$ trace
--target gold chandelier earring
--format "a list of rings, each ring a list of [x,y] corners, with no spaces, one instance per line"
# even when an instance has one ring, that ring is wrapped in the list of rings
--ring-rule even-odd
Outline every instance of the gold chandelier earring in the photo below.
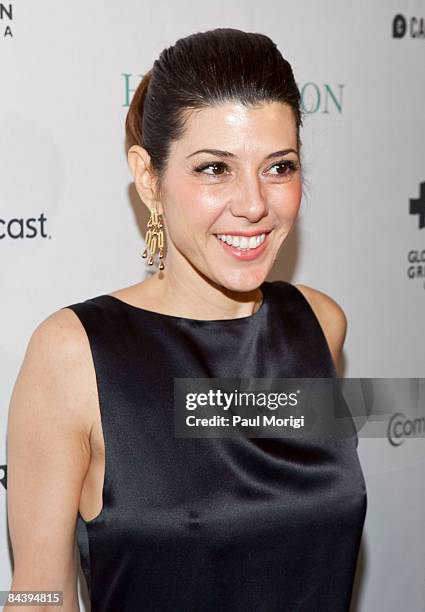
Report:
[[[159,269],[163,271],[164,267],[163,261],[164,257],[163,253],[164,239],[162,216],[157,210],[155,204],[150,213],[150,217],[147,226],[147,232],[145,238],[145,243],[146,247],[142,255],[143,259],[149,255],[148,264],[152,265],[154,261],[154,257],[158,247],[159,251],[158,260],[159,258]]]

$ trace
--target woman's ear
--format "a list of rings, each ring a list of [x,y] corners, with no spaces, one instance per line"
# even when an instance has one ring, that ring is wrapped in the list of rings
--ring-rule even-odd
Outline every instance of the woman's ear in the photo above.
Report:
[[[133,176],[136,189],[142,201],[150,208],[156,200],[156,178],[152,170],[150,154],[144,148],[138,145],[132,145],[128,152],[128,164]]]

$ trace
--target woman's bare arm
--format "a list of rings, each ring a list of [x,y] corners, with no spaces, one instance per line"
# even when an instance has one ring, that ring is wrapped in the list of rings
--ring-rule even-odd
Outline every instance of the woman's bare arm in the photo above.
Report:
[[[75,529],[81,491],[90,460],[90,417],[93,413],[93,402],[97,402],[95,375],[87,336],[75,314],[70,309],[54,312],[36,328],[31,337],[12,392],[8,418],[7,441],[8,482],[7,497],[8,521],[14,560],[13,582],[10,590],[63,590],[63,612],[74,612],[79,610],[77,591],[77,550],[75,544]],[[18,611],[41,610],[41,607],[5,607],[4,609]]]

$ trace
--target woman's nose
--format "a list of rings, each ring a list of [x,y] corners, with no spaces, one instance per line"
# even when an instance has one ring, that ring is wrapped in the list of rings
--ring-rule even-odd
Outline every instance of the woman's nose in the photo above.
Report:
[[[255,222],[266,216],[268,211],[267,204],[263,186],[257,176],[251,177],[245,177],[241,180],[239,189],[232,199],[231,210],[232,214],[237,217],[244,217],[251,222]]]

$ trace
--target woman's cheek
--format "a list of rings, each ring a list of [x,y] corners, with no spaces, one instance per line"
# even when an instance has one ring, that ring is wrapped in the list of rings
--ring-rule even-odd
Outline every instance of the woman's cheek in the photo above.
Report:
[[[296,215],[299,209],[301,203],[302,193],[302,184],[300,180],[294,180],[289,183],[286,186],[284,197],[284,201],[286,202],[286,210],[289,215],[294,216]]]
[[[296,199],[300,199],[302,194],[302,183],[301,179],[299,175],[295,176],[290,182],[288,182],[286,186],[288,197],[290,197]]]

